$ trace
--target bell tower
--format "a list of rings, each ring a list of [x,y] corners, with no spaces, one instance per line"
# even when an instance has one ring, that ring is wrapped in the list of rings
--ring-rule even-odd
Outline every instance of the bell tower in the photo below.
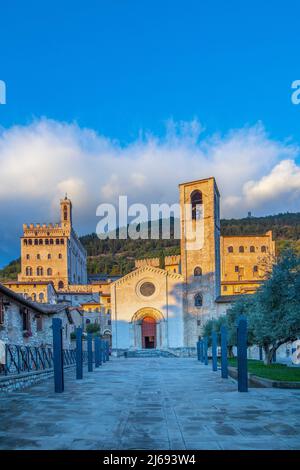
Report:
[[[219,203],[220,195],[214,178],[210,178],[186,183],[179,184],[181,216],[181,268],[184,279],[184,341],[186,347],[194,347],[202,331],[203,326],[206,321],[216,315],[216,307],[215,300],[220,294],[220,220]]]
[[[60,215],[61,225],[63,228],[71,230],[72,226],[72,204],[70,198],[69,200],[66,194],[65,198],[60,201]]]

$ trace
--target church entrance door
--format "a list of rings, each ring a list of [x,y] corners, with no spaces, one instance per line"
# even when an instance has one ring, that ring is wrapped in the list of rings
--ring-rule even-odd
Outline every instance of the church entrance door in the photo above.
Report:
[[[142,323],[142,347],[146,349],[152,349],[156,347],[156,320],[149,316],[147,316],[143,318]]]

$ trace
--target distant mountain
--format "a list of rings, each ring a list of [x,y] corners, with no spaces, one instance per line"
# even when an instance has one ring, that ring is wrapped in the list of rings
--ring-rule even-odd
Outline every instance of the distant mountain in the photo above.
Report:
[[[174,219],[171,217],[171,235],[170,239],[162,239],[134,240],[129,238],[124,240],[116,239],[112,239],[100,240],[95,233],[83,236],[80,239],[87,251],[88,255],[88,274],[104,273],[111,275],[124,275],[131,271],[134,267],[134,259],[139,258],[160,257],[163,255],[180,254],[180,244],[178,239],[174,239]],[[269,230],[273,230],[273,236],[276,242],[276,248],[278,252],[287,246],[296,249],[300,254],[300,213],[285,213],[271,216],[259,217],[249,217],[241,219],[225,219],[221,220],[221,231],[222,235],[262,235]],[[4,269],[0,270],[0,279],[5,280],[16,279],[17,274],[20,270],[20,258],[8,264]],[[148,232],[150,236],[151,226],[149,221],[148,226]],[[160,221],[160,229],[162,222]]]

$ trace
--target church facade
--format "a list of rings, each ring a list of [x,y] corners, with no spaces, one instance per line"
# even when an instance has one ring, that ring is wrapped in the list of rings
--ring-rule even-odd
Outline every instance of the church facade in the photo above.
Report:
[[[180,256],[166,257],[164,269],[160,269],[158,258],[136,261],[136,269],[111,284],[112,347],[116,350],[135,350],[152,348],[183,351],[187,348],[194,348],[206,321],[224,314],[235,299],[236,294],[253,293],[263,280],[264,274],[258,270],[259,261],[266,255],[272,256],[276,253],[271,231],[261,237],[220,237],[220,195],[214,178],[179,184],[181,215],[180,225],[181,229]],[[200,218],[200,238],[197,242],[196,225]],[[234,295],[221,295],[221,285],[223,293]],[[231,291],[226,291],[230,285]]]

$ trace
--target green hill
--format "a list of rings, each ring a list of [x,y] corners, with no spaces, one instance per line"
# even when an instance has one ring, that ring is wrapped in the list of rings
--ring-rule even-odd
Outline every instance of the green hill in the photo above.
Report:
[[[167,240],[160,239],[156,240],[133,240],[129,238],[125,240],[100,240],[95,233],[83,236],[80,239],[87,251],[88,255],[88,274],[104,273],[110,275],[123,275],[131,271],[134,266],[134,261],[136,258],[157,257],[163,255],[179,254],[179,240],[174,239],[173,232],[174,219],[171,219],[171,238]],[[276,248],[278,252],[287,247],[292,247],[300,253],[300,213],[287,213],[270,216],[260,217],[251,217],[240,219],[225,219],[221,220],[221,231],[222,235],[259,235],[263,234],[269,230],[273,230],[273,236],[276,242]],[[4,269],[0,270],[0,279],[4,280],[17,279],[17,274],[20,270],[20,258],[8,264]],[[148,229],[150,235],[150,223]]]

